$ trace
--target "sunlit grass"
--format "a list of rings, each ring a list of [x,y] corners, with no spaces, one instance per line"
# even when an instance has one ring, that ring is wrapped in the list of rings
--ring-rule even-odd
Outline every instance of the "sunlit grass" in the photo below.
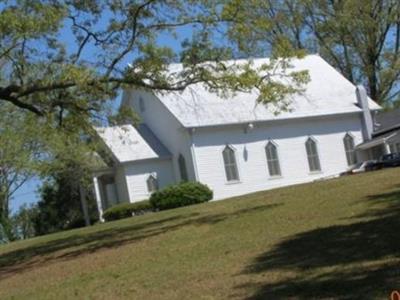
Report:
[[[392,289],[400,289],[400,195],[400,169],[392,169],[252,194],[242,197],[156,213],[41,237],[0,247],[0,299],[237,299],[279,299],[283,298],[302,299],[318,298],[331,299],[355,299],[386,298]]]

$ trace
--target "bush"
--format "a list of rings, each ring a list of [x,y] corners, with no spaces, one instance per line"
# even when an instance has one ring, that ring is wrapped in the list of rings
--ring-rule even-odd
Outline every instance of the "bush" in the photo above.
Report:
[[[134,215],[139,215],[153,210],[152,206],[148,200],[144,200],[146,201],[142,201],[133,203],[124,203],[116,205],[106,210],[103,214],[103,218],[107,221],[117,220],[125,218],[131,217]]]
[[[160,191],[156,192],[151,195],[150,202],[154,208],[161,210],[169,209],[179,207],[186,206],[194,204],[206,202],[212,199],[213,193],[206,185],[196,182],[184,182],[179,184],[170,186]]]

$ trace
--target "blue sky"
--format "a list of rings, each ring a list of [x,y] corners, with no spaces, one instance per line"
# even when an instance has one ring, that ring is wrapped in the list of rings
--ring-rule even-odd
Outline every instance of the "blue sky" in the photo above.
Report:
[[[36,203],[39,199],[39,195],[37,191],[41,184],[41,180],[36,177],[28,181],[14,194],[10,204],[11,211],[16,212],[21,205],[26,204]],[[165,46],[169,46],[177,52],[179,52],[181,48],[180,41],[186,38],[190,38],[192,34],[192,29],[189,27],[183,27],[178,32],[178,40],[167,34],[160,36],[157,41],[159,45]],[[68,26],[64,26],[66,27],[60,32],[60,38],[64,41],[66,45],[70,45],[71,49],[67,49],[73,51],[74,44],[75,44],[73,35],[71,33],[68,29]],[[84,57],[93,57],[94,53],[93,54],[94,48],[89,48],[81,55]],[[120,96],[119,95],[114,101],[113,105],[116,110],[119,106],[120,100]],[[128,64],[132,60],[132,56],[128,56],[123,63]]]

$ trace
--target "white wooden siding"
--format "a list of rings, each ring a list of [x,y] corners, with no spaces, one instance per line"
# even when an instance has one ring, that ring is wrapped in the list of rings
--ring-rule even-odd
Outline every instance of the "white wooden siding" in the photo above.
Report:
[[[158,184],[160,189],[175,182],[174,181],[172,165],[170,160],[151,160],[139,162],[126,164],[125,167],[125,173],[130,202],[135,202],[150,198],[150,194],[147,189],[147,180],[150,175],[155,175],[158,181]]]
[[[126,182],[125,171],[124,165],[120,165],[116,168],[115,175],[115,182],[117,190],[118,198],[118,202],[120,203],[129,202],[129,196]]]
[[[191,143],[189,135],[179,122],[164,105],[159,99],[150,93],[138,90],[126,90],[124,94],[123,104],[131,106],[138,114],[143,122],[150,128],[157,137],[167,148],[173,156],[174,178],[176,182],[180,181],[179,167],[177,161],[180,153],[185,157],[185,158],[189,180],[195,180],[195,176],[193,162],[190,147]],[[144,110],[140,110],[139,98],[143,99]]]
[[[281,186],[310,181],[323,177],[334,175],[343,171],[347,168],[347,164],[343,141],[344,136],[348,132],[354,136],[356,144],[362,142],[360,114],[353,114],[315,119],[307,119],[282,122],[272,122],[261,125],[256,125],[255,128],[245,133],[243,126],[236,126],[202,129],[198,129],[193,136],[199,180],[213,188],[215,200],[228,197]],[[231,145],[236,149],[236,157],[238,166],[240,182],[236,183],[230,183],[226,181],[222,152],[226,144]],[[282,176],[278,178],[269,176],[265,148],[269,140],[273,140],[277,147]],[[305,143],[310,135],[315,138],[317,144],[321,166],[321,172],[309,172]]]

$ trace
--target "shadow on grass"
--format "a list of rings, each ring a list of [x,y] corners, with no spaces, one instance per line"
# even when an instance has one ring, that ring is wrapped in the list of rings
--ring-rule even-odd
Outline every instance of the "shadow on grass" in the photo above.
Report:
[[[352,224],[340,225],[316,229],[293,236],[279,244],[271,251],[267,252],[256,258],[242,273],[248,274],[258,274],[270,271],[285,272],[298,272],[300,276],[284,279],[277,282],[268,282],[268,278],[262,285],[243,285],[236,288],[257,291],[249,299],[348,299],[373,299],[387,295],[394,289],[400,289],[400,188],[394,192],[376,195],[368,197],[365,201],[369,201],[373,204],[384,204],[385,208],[372,210],[364,215],[355,217]],[[318,268],[328,267],[323,270]]]
[[[227,213],[221,213],[204,215],[198,212],[186,213],[163,218],[152,221],[145,222],[129,225],[123,223],[120,227],[116,224],[114,227],[89,233],[78,233],[65,238],[61,238],[37,244],[0,255],[0,280],[8,276],[27,271],[34,267],[45,264],[64,259],[68,259],[105,249],[117,247],[169,232],[188,225],[196,225],[215,224],[223,221],[229,218],[240,216],[256,211],[272,209],[283,204],[269,204],[256,206]]]

